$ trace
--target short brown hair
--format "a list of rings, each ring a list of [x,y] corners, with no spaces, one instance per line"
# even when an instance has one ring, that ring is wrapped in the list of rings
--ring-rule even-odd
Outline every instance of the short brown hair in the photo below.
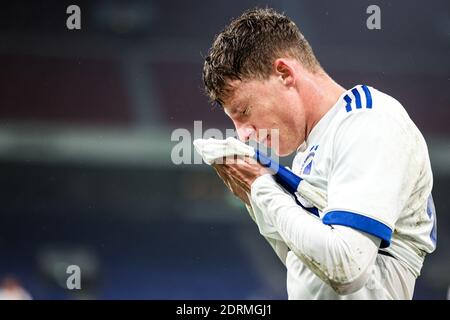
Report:
[[[293,21],[272,9],[255,9],[244,12],[241,16],[235,19],[220,33],[216,37],[204,63],[203,72],[203,79],[206,92],[212,101],[222,104],[224,99],[230,95],[232,89],[228,84],[228,80],[239,80],[259,78],[264,80],[271,75],[273,61],[281,56],[295,58],[305,67],[314,73],[321,68],[309,44]]]

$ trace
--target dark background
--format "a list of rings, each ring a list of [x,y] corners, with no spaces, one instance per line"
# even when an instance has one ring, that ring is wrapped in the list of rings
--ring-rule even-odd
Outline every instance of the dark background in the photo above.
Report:
[[[193,120],[203,120],[203,128],[233,128],[221,109],[211,107],[202,91],[201,72],[204,57],[216,33],[245,9],[269,6],[284,12],[293,19],[310,42],[322,65],[333,78],[347,88],[364,83],[392,95],[402,103],[427,140],[434,172],[434,194],[438,223],[438,250],[427,258],[416,286],[415,299],[446,299],[450,281],[450,225],[448,211],[450,207],[450,3],[446,1],[207,1],[17,1],[2,4],[0,11],[0,279],[12,275],[36,299],[98,298],[103,299],[286,299],[285,269],[262,237],[242,206],[225,188],[207,165],[174,165],[171,161],[171,132],[178,127],[193,132]],[[82,291],[66,290],[66,267],[71,264],[80,265],[82,272]],[[71,3],[81,7],[81,30],[68,30],[66,9]],[[368,30],[366,9],[371,3],[381,7],[381,30]]]

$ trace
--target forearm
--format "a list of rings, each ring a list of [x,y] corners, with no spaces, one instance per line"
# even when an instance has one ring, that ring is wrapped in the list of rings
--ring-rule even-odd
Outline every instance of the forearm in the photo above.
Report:
[[[258,225],[258,221],[256,220],[255,213],[252,207],[246,204],[246,207],[252,220],[256,223],[262,235],[267,241],[271,246],[274,251],[283,264],[286,265],[286,259],[289,249],[285,242],[268,236],[261,232],[262,227]]]
[[[378,239],[367,235],[353,229],[341,226],[330,226],[323,224],[321,220],[313,216],[300,207],[296,203],[273,179],[269,174],[258,178],[253,184],[251,192],[252,201],[262,211],[266,223],[274,227],[290,249],[318,276],[341,294],[347,294],[357,290],[366,282],[369,268],[375,261],[379,243]]]
[[[286,266],[286,260],[288,252],[289,252],[289,248],[286,244],[286,243],[280,240],[272,239],[274,238],[265,237],[265,238],[268,242],[283,264]]]

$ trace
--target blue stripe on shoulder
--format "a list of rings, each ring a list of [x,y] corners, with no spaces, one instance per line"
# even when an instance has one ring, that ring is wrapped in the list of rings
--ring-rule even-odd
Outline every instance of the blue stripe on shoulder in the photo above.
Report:
[[[371,109],[372,107],[372,97],[369,89],[366,85],[362,85],[362,88],[365,94],[366,98],[366,108]]]
[[[359,93],[357,89],[355,88],[354,87],[351,91],[355,97],[356,103],[356,107],[357,109],[361,109],[362,107],[361,102],[361,98]]]
[[[355,101],[356,109],[362,109],[363,106],[360,91],[355,87],[351,89],[351,93],[353,94]],[[361,87],[363,91],[366,98],[366,103],[365,107],[368,109],[372,109],[372,97],[371,93],[369,89],[366,85],[361,85]],[[352,103],[353,101],[351,97],[347,94],[346,94],[343,99],[345,100],[346,104],[346,112],[350,112],[353,110],[352,107]]]
[[[346,96],[345,94],[344,99],[346,103],[346,111],[348,112],[352,111],[351,104],[352,100],[347,94]]]

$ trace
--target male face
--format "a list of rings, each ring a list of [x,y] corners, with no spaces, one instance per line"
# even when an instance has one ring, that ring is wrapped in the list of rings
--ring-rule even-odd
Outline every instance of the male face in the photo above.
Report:
[[[251,139],[264,144],[268,147],[273,148],[276,154],[280,156],[285,156],[293,153],[305,139],[305,114],[302,102],[299,98],[298,93],[286,78],[281,75],[275,74],[264,80],[256,79],[244,81],[234,80],[229,83],[234,89],[233,93],[230,98],[225,101],[223,105],[226,113],[233,122],[237,131],[241,141],[247,141]]]

